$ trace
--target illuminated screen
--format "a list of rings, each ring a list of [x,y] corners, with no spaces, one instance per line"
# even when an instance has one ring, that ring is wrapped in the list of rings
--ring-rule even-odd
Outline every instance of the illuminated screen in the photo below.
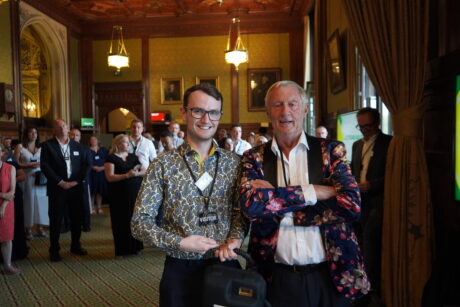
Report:
[[[455,193],[455,199],[460,202],[460,75],[456,77],[456,110],[455,139]]]
[[[95,124],[94,118],[81,118],[81,128],[89,127],[92,128],[96,125]]]
[[[346,159],[351,162],[352,152],[352,146],[355,141],[361,139],[362,135],[359,129],[356,128],[357,122],[356,115],[358,111],[351,112],[345,113],[337,115],[337,139],[345,144],[347,151]]]
[[[151,121],[154,122],[165,121],[165,115],[167,115],[163,112],[152,112],[150,116]]]

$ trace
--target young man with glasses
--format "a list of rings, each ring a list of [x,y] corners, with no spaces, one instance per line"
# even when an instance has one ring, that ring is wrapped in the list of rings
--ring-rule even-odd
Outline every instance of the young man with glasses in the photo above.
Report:
[[[217,89],[207,84],[199,84],[185,91],[184,103],[181,113],[187,129],[186,140],[182,145],[158,157],[149,167],[136,202],[132,223],[133,236],[149,245],[164,248],[167,254],[160,286],[160,306],[202,306],[201,301],[203,277],[206,267],[218,261],[217,258],[204,260],[203,255],[210,249],[220,247],[215,254],[227,265],[238,266],[233,248],[240,247],[245,233],[245,225],[241,216],[237,199],[237,183],[239,175],[239,160],[236,155],[220,148],[213,139],[222,115],[222,96]]]
[[[373,287],[373,291],[365,300],[369,300],[369,304],[376,304],[380,299],[381,271],[381,246],[383,210],[384,182],[387,153],[390,142],[392,137],[382,133],[379,127],[381,122],[380,115],[377,109],[367,108],[363,108],[358,111],[357,116],[358,123],[357,128],[361,131],[363,138],[353,143],[351,168],[360,189],[362,204],[362,214],[356,226],[358,238],[362,246],[363,254],[370,280]],[[367,301],[362,304],[366,305]]]

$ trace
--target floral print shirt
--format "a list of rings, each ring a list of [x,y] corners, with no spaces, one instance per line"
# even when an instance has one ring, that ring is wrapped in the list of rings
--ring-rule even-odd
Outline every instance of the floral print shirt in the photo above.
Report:
[[[196,158],[196,153],[189,144],[185,143],[175,149],[157,157],[149,166],[137,198],[131,225],[133,236],[149,245],[164,248],[169,256],[181,259],[202,259],[202,254],[182,251],[179,248],[180,241],[184,238],[191,235],[202,235],[220,241],[230,238],[244,239],[247,228],[239,206],[239,195],[237,186],[240,173],[240,161],[237,155],[218,147],[217,143],[214,144],[214,150],[208,158],[200,164]],[[187,166],[188,164],[196,179],[200,178],[200,174],[206,172],[214,179],[218,159],[217,177],[215,180],[212,195],[209,196],[212,184],[206,187],[201,195]],[[205,205],[204,196],[209,198],[208,212],[215,212],[218,217],[218,223],[210,223],[204,226],[199,225],[199,215],[205,211]]]
[[[243,170],[241,181],[241,204],[243,213],[251,222],[251,236],[248,250],[255,260],[260,271],[270,283],[271,278],[270,268],[273,263],[276,249],[280,222],[284,213],[293,212],[293,225],[302,226],[319,226],[323,235],[323,242],[326,253],[326,258],[333,281],[339,293],[350,299],[359,297],[367,293],[370,289],[359,246],[351,225],[360,215],[360,196],[357,184],[351,173],[349,165],[345,158],[346,154],[345,146],[340,142],[315,138],[307,136],[309,145],[316,146],[318,155],[309,154],[308,163],[322,163],[318,166],[320,182],[311,181],[312,184],[330,185],[336,188],[337,196],[326,201],[318,201],[314,206],[307,206],[300,186],[277,187],[272,181],[273,189],[253,189],[250,185],[250,180],[260,179],[267,180],[265,172],[269,169],[264,168],[264,158],[270,157],[276,161],[276,157],[271,153],[271,142],[252,149],[245,153],[242,160]]]

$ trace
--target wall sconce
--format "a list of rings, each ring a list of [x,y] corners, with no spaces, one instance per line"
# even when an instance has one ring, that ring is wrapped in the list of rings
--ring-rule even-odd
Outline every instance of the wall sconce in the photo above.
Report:
[[[121,75],[121,68],[129,67],[129,57],[123,40],[122,31],[122,26],[113,26],[112,35],[110,46],[108,54],[108,67],[115,67],[116,69],[115,75]],[[114,46],[114,35],[117,42],[115,42],[116,46]]]
[[[35,112],[37,108],[36,104],[28,97],[26,96],[25,95],[23,105],[26,112],[26,117],[29,117],[30,114]]]
[[[239,64],[248,62],[248,51],[244,46],[240,36],[239,18],[233,18],[229,28],[229,33],[226,51],[225,54],[225,59],[227,63],[234,65],[237,72]],[[236,23],[237,33],[237,37],[234,48],[230,50],[231,40],[231,35],[232,25]]]

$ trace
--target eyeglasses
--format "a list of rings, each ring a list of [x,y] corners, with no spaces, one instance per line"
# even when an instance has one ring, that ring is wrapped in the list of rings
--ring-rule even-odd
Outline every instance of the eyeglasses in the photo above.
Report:
[[[198,119],[202,119],[207,113],[208,115],[208,116],[211,121],[215,121],[220,120],[221,117],[223,113],[222,111],[214,110],[207,111],[200,108],[187,108],[186,106],[185,110],[190,110],[191,112],[192,117]]]

